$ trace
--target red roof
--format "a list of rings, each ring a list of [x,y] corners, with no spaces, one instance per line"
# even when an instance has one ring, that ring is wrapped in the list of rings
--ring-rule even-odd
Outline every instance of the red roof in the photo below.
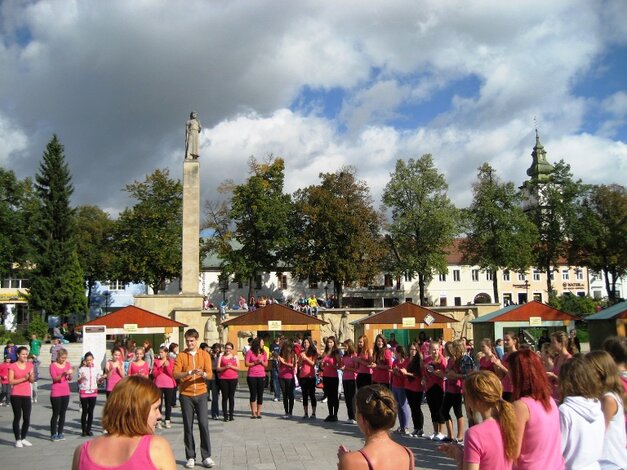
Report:
[[[368,323],[371,324],[398,324],[402,323],[402,319],[411,317],[415,318],[416,323],[424,323],[425,315],[430,314],[434,319],[434,323],[442,323],[457,322],[457,320],[429,309],[410,302],[406,302],[396,306],[359,320],[355,323],[364,324]]]
[[[232,319],[222,322],[223,326],[242,325],[265,325],[269,321],[280,321],[286,325],[302,325],[325,324],[328,323],[315,317],[292,309],[283,305],[273,303],[265,307],[250,311]]]
[[[518,321],[528,322],[531,317],[541,317],[543,321],[552,321],[577,320],[577,317],[566,312],[561,311],[543,303],[535,300],[521,305],[512,305],[488,314],[482,316],[472,321],[472,323],[501,322],[520,322]]]
[[[137,328],[149,328],[154,327],[158,328],[169,327],[186,327],[187,325],[179,322],[135,306],[128,306],[114,312],[87,322],[82,326],[100,326],[104,325],[108,328],[124,328],[124,324],[137,324]]]

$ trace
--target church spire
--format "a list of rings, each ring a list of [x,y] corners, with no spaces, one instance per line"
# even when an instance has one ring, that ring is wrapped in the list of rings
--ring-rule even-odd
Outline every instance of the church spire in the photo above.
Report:
[[[536,141],[531,154],[533,159],[532,164],[527,171],[527,175],[533,179],[537,180],[538,182],[545,183],[549,181],[550,176],[554,170],[554,168],[546,159],[546,152],[540,141],[538,130],[536,127],[535,131],[536,135]]]

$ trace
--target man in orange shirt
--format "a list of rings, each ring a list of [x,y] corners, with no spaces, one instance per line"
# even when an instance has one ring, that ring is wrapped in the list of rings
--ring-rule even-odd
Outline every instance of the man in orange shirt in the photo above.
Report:
[[[199,333],[193,328],[185,332],[186,349],[177,356],[174,366],[174,378],[180,381],[180,401],[183,420],[185,450],[187,462],[185,468],[194,468],[195,464],[196,452],[193,432],[194,416],[196,416],[200,433],[202,464],[209,469],[215,465],[211,457],[210,438],[208,424],[208,401],[206,380],[212,378],[212,367],[210,354],[198,348]]]

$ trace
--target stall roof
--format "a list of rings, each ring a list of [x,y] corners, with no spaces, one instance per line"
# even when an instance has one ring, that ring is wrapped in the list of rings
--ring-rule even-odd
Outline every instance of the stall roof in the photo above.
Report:
[[[605,309],[599,312],[586,317],[586,320],[597,320],[620,319],[627,319],[627,300],[619,303]]]
[[[138,328],[186,327],[188,325],[135,306],[128,306],[114,312],[95,319],[85,323],[81,326],[105,326],[109,329],[120,328],[124,328],[124,325],[132,324],[136,324]]]
[[[244,325],[265,325],[269,321],[280,321],[285,325],[305,325],[318,324],[322,325],[328,323],[315,317],[292,309],[283,305],[273,303],[265,307],[254,310],[232,319],[222,322],[223,326]]]
[[[425,315],[430,314],[434,319],[434,323],[442,323],[457,322],[458,320],[410,302],[405,302],[396,306],[359,320],[352,322],[354,324],[401,324],[403,318],[415,317],[416,323],[424,323]]]
[[[574,320],[578,319],[574,315],[561,311],[535,300],[521,305],[511,305],[485,315],[483,315],[471,321],[472,324],[483,323],[510,322],[529,321],[530,317],[540,317],[545,321]]]

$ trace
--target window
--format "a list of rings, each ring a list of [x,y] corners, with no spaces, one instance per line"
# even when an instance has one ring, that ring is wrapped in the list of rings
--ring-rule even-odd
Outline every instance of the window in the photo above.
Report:
[[[309,289],[318,289],[318,281],[316,280],[309,280]]]
[[[439,281],[442,282],[446,282],[446,274],[439,274]]]
[[[582,280],[584,279],[583,270],[584,269],[578,268],[576,270],[576,279],[578,280]]]
[[[542,302],[542,294],[540,293],[533,293],[533,299],[537,301]]]
[[[101,287],[106,290],[114,291],[118,291],[126,289],[125,288],[126,284],[117,280],[113,280],[115,281],[108,281],[101,283]]]
[[[8,278],[2,280],[2,288],[12,288],[17,289],[24,288],[28,288],[30,287],[30,283],[28,279],[20,279]]]
[[[598,290],[593,290],[593,298],[598,300],[602,298],[602,291]]]
[[[510,270],[504,270],[503,273],[503,281],[510,281]]]
[[[477,269],[473,269],[472,272],[472,280],[475,281],[479,281],[479,270]]]
[[[563,269],[562,272],[562,280],[569,280],[569,270],[567,269]]]
[[[540,271],[538,269],[534,269],[533,272],[533,280],[535,281],[539,281],[540,279]]]
[[[460,282],[461,278],[461,274],[459,269],[455,269],[454,271],[453,269],[453,280],[456,282]]]
[[[551,281],[552,281],[556,280],[554,278],[554,271],[552,268],[550,271],[550,277]]]
[[[454,297],[454,305],[456,306],[460,306],[462,305],[461,301],[461,297]]]
[[[504,306],[507,306],[512,304],[512,294],[510,293],[504,293],[503,296],[503,302]]]
[[[413,280],[413,276],[409,273],[407,271],[404,275],[405,282],[411,282]]]
[[[413,298],[409,297],[407,298],[405,298],[405,302],[411,302],[409,303],[413,302]]]
[[[385,274],[384,277],[384,286],[387,287],[393,287],[393,279],[392,275],[388,274]]]
[[[439,300],[439,305],[442,306],[447,306],[447,297],[440,297]]]
[[[282,289],[284,290],[288,288],[287,277],[288,276],[284,274],[280,274],[282,275],[279,275],[279,283],[280,289]]]
[[[525,273],[518,273],[518,280],[520,281],[524,281],[526,280],[526,276]]]
[[[486,273],[486,280],[489,281],[493,281],[494,277],[494,271],[490,270],[487,270]]]
[[[602,274],[599,272],[591,271],[589,272],[591,279],[592,283],[593,282],[597,280],[602,280]]]

